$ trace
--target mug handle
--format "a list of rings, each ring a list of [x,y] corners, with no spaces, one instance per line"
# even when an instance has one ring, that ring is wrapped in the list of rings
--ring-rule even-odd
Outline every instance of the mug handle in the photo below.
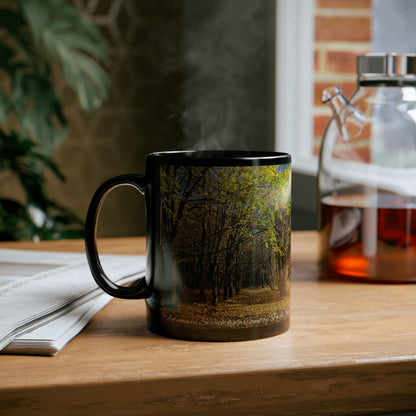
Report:
[[[106,196],[114,189],[121,186],[131,186],[138,190],[144,196],[147,183],[143,175],[133,174],[127,174],[110,178],[101,185],[94,194],[90,203],[86,219],[85,232],[85,247],[88,261],[91,272],[98,286],[111,296],[126,299],[138,299],[150,296],[150,292],[146,282],[145,277],[140,278],[133,286],[120,286],[114,283],[105,273],[100,261],[97,246],[96,234],[98,217],[103,203]]]

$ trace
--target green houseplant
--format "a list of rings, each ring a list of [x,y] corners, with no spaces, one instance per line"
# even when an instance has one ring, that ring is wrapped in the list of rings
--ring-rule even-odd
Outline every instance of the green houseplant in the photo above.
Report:
[[[76,95],[80,106],[84,111],[90,112],[100,106],[107,97],[109,84],[107,74],[102,66],[109,62],[105,42],[96,27],[83,19],[77,9],[63,0],[13,0],[0,7],[0,175],[12,175],[19,182],[21,198],[3,197],[0,183],[0,240],[32,239],[49,239],[79,237],[83,235],[83,222],[67,209],[48,197],[44,174],[49,171],[63,180],[63,176],[52,158],[53,153],[67,135],[68,127],[60,99],[54,86],[54,73],[59,70]]]

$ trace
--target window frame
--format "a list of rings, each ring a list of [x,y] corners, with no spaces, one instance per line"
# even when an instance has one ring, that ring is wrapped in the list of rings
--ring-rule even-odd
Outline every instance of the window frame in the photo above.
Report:
[[[313,155],[313,118],[314,64],[314,16],[315,4],[314,0],[276,0],[276,47],[275,124],[275,150],[287,152],[292,155],[292,169],[296,172],[309,175],[317,175],[318,167],[318,158]]]

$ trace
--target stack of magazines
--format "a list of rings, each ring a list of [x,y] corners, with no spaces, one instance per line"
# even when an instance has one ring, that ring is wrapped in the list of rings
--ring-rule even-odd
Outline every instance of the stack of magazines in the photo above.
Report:
[[[12,354],[43,355],[55,355],[74,337],[75,337],[97,312],[105,306],[112,298],[101,290],[96,284],[91,275],[85,254],[0,249],[0,352]],[[108,276],[119,285],[132,283],[145,274],[145,256],[115,255],[100,255],[103,268]]]

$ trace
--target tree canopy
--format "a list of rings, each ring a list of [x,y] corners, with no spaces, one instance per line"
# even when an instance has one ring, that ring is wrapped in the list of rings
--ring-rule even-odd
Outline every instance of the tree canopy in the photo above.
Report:
[[[288,292],[290,232],[290,165],[209,167],[189,166],[165,166],[161,168],[161,242],[165,259],[172,259],[172,291],[179,283],[175,281],[180,277],[184,289],[198,290],[199,300],[204,302],[208,300],[215,305],[248,287],[279,289],[282,296]]]

